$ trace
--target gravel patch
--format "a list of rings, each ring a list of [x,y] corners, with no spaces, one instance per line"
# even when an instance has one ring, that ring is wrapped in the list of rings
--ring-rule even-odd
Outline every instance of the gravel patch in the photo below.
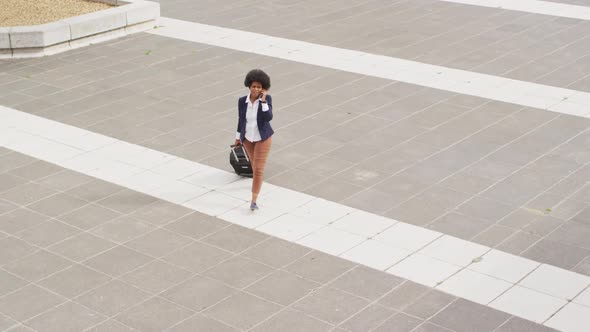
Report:
[[[47,23],[67,18],[110,8],[113,7],[107,4],[83,0],[0,0],[0,27],[35,25]]]

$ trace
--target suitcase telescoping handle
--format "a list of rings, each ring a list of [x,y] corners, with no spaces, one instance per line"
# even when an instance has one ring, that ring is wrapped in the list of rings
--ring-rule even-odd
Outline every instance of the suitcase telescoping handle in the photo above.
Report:
[[[244,145],[240,145],[240,146],[242,149],[247,162],[250,162],[249,159],[248,155],[246,151],[243,146]],[[232,152],[233,153],[236,160],[240,160],[239,159],[234,149],[235,145],[230,145]]]

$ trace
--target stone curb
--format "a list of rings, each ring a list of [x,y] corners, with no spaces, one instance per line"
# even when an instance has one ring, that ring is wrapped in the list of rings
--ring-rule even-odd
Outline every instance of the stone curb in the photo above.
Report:
[[[65,19],[45,24],[29,26],[7,27],[0,27],[0,58],[22,58],[37,57],[54,54],[131,34],[150,29],[157,25],[157,21],[160,15],[160,7],[159,3],[141,0],[99,0],[97,1],[119,6],[112,8]]]

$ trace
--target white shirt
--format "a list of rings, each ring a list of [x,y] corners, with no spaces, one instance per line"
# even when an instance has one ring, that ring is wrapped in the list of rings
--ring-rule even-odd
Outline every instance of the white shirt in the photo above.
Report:
[[[250,99],[250,94],[247,95],[245,103],[249,105],[247,106],[246,119],[246,128],[245,137],[248,141],[252,142],[256,142],[261,140],[260,132],[259,131],[257,121],[257,112],[261,98],[257,99],[253,104]],[[265,112],[269,111],[269,107],[267,103],[262,103],[262,111]],[[236,132],[236,139],[240,139],[240,132]]]

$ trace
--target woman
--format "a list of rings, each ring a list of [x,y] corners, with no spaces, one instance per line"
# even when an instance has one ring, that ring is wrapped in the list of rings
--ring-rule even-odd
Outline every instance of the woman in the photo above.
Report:
[[[273,131],[270,122],[273,117],[272,97],[266,94],[271,85],[269,76],[264,71],[257,69],[253,69],[245,77],[244,84],[249,90],[249,95],[239,98],[238,103],[238,113],[239,117],[236,136],[235,145],[243,144],[250,159],[253,171],[252,196],[250,207],[251,211],[258,210],[257,200],[262,184],[265,165],[271,147]]]

